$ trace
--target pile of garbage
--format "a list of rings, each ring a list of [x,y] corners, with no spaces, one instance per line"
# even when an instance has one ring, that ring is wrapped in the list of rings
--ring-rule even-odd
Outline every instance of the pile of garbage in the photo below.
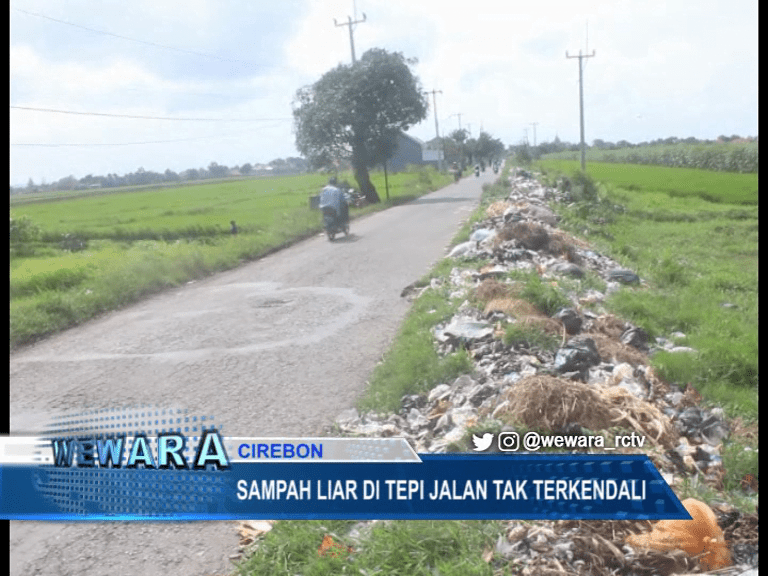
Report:
[[[469,240],[454,247],[449,256],[457,262],[447,279],[434,278],[428,286],[407,288],[402,295],[414,299],[431,290],[440,290],[450,298],[463,300],[453,317],[433,329],[435,349],[442,355],[465,349],[474,362],[474,372],[437,385],[427,393],[403,397],[400,411],[394,415],[359,414],[353,408],[337,416],[333,433],[374,437],[402,436],[420,453],[470,450],[473,430],[511,431],[517,426],[563,434],[610,434],[632,431],[647,439],[643,448],[671,487],[693,480],[721,490],[724,474],[721,448],[730,431],[722,409],[700,409],[698,393],[689,384],[684,390],[658,379],[648,361],[657,351],[697,355],[694,349],[676,344],[686,336],[680,332],[651,340],[645,331],[607,312],[602,305],[607,296],[625,286],[639,290],[646,284],[639,276],[558,227],[558,217],[546,203],[563,199],[563,191],[542,186],[528,172],[510,175],[510,195],[488,206],[485,219],[475,224]],[[697,563],[684,554],[640,552],[624,544],[624,536],[641,528],[630,522],[543,522],[536,525],[511,522],[506,538],[500,539],[493,554],[525,564],[522,574],[683,574],[696,569]],[[542,284],[560,292],[563,305],[547,313],[521,296],[525,282],[509,279],[513,270],[537,274]],[[731,548],[734,562],[745,568],[757,566],[757,520],[726,507],[716,510],[721,520],[738,516],[754,523],[754,534],[740,540],[740,552]],[[617,448],[617,452],[638,450]]]

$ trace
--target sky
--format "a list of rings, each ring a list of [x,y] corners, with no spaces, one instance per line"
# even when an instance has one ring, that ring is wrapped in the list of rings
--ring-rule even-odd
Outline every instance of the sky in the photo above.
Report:
[[[297,89],[312,84],[335,65],[351,63],[349,19],[363,21],[352,26],[357,58],[370,48],[382,48],[419,60],[412,67],[425,91],[436,90],[437,126],[442,136],[462,127],[476,137],[481,129],[508,145],[524,142],[579,141],[579,59],[565,57],[596,53],[583,61],[586,142],[595,140],[640,142],[669,137],[714,139],[721,135],[758,136],[758,0],[603,0],[522,2],[511,0],[268,0],[67,0],[10,0],[10,184],[51,183],[68,176],[124,174],[142,169],[157,172],[207,167],[213,162],[231,167],[297,156],[291,106]],[[434,102],[430,93],[428,117],[408,133],[426,141],[436,136]]]

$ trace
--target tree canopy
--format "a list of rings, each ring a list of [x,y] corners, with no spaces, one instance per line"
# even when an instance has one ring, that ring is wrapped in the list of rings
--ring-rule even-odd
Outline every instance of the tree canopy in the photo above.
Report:
[[[423,120],[427,114],[427,101],[418,78],[411,71],[409,65],[415,63],[397,52],[391,53],[383,49],[370,49],[354,65],[340,65],[326,73],[316,83],[297,90],[293,110],[297,149],[316,167],[329,167],[339,160],[350,160],[362,193],[372,202],[381,201],[370,180],[368,169],[387,160],[395,151],[398,133]]]
[[[488,160],[499,157],[505,152],[505,147],[501,140],[492,138],[488,132],[481,131],[477,139],[476,144],[475,152],[478,157]]]

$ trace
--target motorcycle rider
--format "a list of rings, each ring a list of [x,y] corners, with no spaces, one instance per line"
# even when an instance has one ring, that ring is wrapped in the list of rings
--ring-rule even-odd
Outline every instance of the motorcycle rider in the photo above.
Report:
[[[452,165],[452,171],[454,175],[454,178],[456,182],[460,179],[461,175],[461,171],[457,163],[454,162]]]
[[[339,204],[341,212],[338,216],[342,224],[346,224],[349,220],[349,209],[346,197],[338,187],[338,182],[336,177],[330,178],[328,183],[321,192],[321,197],[327,191],[329,192],[328,196],[337,196],[341,199]]]

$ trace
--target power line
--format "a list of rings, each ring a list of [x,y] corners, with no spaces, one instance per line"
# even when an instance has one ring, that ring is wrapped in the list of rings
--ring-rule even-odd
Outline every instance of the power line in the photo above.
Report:
[[[240,135],[250,133],[254,132],[250,130],[233,133],[210,136],[203,136],[190,138],[154,141],[131,142],[123,143],[75,143],[53,144],[31,143],[10,143],[11,146],[22,147],[99,147],[122,146],[157,144],[181,142],[200,140],[208,140]],[[275,127],[273,126],[267,126],[261,127],[259,129]]]
[[[158,48],[180,52],[193,55],[225,61],[247,64],[260,67],[276,67],[271,65],[257,64],[253,62],[221,57],[211,54],[205,53],[169,46],[154,42],[137,39],[106,31],[92,28],[69,22],[39,13],[32,12],[14,7],[13,10],[29,15],[66,25],[96,33],[105,35]]]
[[[221,122],[257,122],[284,121],[293,120],[293,118],[253,118],[249,119],[237,118],[193,118],[165,117],[108,113],[84,112],[35,107],[17,106],[12,106],[9,108],[14,109],[43,112],[78,115],[97,116],[126,118],[175,121]]]
[[[141,92],[151,94],[159,94],[164,96],[181,97],[179,96],[187,97],[194,96],[199,97],[216,98],[220,99],[255,100],[263,99],[263,97],[254,98],[252,95],[232,94],[226,94],[206,92],[191,92],[186,90],[182,91],[178,89],[163,92],[163,91],[144,88],[132,87],[127,87],[123,90],[133,92]]]

